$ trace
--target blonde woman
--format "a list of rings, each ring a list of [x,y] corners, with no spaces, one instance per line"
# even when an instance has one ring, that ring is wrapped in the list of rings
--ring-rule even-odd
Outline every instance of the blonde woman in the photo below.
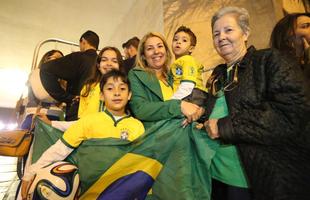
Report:
[[[131,83],[132,91],[132,98],[129,104],[134,115],[143,122],[146,128],[158,121],[166,119],[178,118],[182,118],[185,116],[186,120],[182,123],[188,123],[197,120],[202,115],[203,109],[196,105],[182,100],[170,99],[173,94],[173,87],[172,89],[173,81],[169,68],[172,56],[167,44],[162,34],[152,32],[145,35],[141,40],[139,45],[136,63],[137,66],[129,72],[129,79]]]

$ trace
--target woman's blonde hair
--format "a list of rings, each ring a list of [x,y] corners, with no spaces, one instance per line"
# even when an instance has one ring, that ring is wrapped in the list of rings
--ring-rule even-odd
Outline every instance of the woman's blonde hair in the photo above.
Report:
[[[144,52],[145,50],[145,44],[147,40],[148,39],[152,37],[156,37],[162,40],[163,43],[166,50],[166,59],[163,68],[163,75],[166,79],[169,72],[172,58],[172,54],[164,37],[160,33],[154,32],[149,32],[141,39],[139,44],[138,51],[136,59],[136,66],[137,66],[151,73],[155,74],[155,71],[150,68],[147,63],[146,60]]]

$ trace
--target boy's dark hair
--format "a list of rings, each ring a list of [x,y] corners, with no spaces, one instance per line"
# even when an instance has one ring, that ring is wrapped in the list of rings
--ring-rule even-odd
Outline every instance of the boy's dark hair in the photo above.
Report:
[[[126,84],[128,85],[129,92],[130,90],[130,83],[126,74],[121,71],[113,69],[113,70],[110,71],[103,75],[100,82],[100,90],[102,93],[104,85],[107,83],[108,79],[112,77],[115,80],[119,78]]]
[[[83,37],[89,44],[90,45],[96,48],[97,49],[98,49],[99,43],[99,36],[94,32],[89,30],[85,32],[85,34],[84,32],[80,38],[80,43],[82,40]]]
[[[190,28],[189,28],[185,26],[180,26],[176,31],[174,34],[174,37],[177,33],[182,32],[184,32],[188,34],[190,37],[190,41],[192,46],[196,46],[197,40],[197,39],[195,35]]]
[[[136,37],[134,37],[130,39],[126,42],[122,44],[122,47],[125,48],[129,48],[131,46],[135,47],[137,50],[139,45],[140,40],[139,38],[135,36]]]

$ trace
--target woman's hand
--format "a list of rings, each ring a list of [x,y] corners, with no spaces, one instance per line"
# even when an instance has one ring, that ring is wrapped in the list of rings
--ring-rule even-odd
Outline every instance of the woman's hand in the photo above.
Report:
[[[80,96],[76,96],[72,99],[72,103],[75,102],[79,102],[80,98]]]
[[[210,119],[206,121],[205,120],[204,126],[210,138],[213,139],[219,138],[219,134],[217,122],[218,122],[218,119]]]
[[[195,104],[184,101],[182,101],[181,104],[181,111],[185,116],[187,119],[187,123],[190,123],[197,120],[201,117],[204,112],[204,110],[203,108],[198,106]]]

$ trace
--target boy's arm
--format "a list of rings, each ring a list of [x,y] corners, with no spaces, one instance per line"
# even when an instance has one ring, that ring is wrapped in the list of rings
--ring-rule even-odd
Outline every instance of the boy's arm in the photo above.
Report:
[[[51,126],[64,132],[65,131],[74,123],[77,121],[60,121],[52,120],[54,121],[49,120],[46,114],[39,113],[37,114],[36,114],[43,122]]]
[[[178,88],[178,89],[173,95],[171,98],[172,99],[180,99],[180,100],[191,94],[195,86],[195,83],[191,82],[181,82],[181,83]]]
[[[75,121],[51,121],[51,126],[60,130],[64,132],[65,131],[73,124],[76,122],[77,122],[77,120]]]
[[[52,163],[57,161],[61,161],[65,159],[74,149],[67,146],[60,140],[58,140],[55,144],[48,148],[41,156],[37,162],[31,165],[25,173],[22,179],[24,181],[29,181],[33,178],[37,171],[38,170]]]

